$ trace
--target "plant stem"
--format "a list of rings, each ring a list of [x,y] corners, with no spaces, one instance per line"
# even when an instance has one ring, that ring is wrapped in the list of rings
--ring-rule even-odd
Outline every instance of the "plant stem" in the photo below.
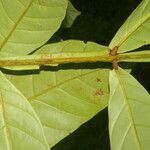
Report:
[[[123,53],[118,55],[118,61],[123,62],[150,62],[150,50],[145,50],[137,52]]]
[[[74,63],[91,62],[95,62],[99,61],[106,62],[110,62],[115,58],[112,56],[107,55],[109,54],[104,54],[100,52],[89,52],[83,53],[83,52],[81,53],[67,53],[53,54],[49,54],[33,55],[21,56],[13,57],[9,57],[1,59],[0,60],[0,66],[12,66],[29,65],[49,65],[47,64],[53,65],[69,63]]]
[[[148,51],[136,52],[134,52],[119,54],[115,56],[112,56],[108,54],[105,54],[101,52],[90,52],[72,53],[48,54],[32,55],[22,56],[10,57],[0,58],[0,67],[9,66],[13,66],[32,65],[40,65],[38,66],[45,65],[55,65],[69,63],[73,63],[94,62],[113,62],[111,61],[116,60],[119,62],[149,62],[150,60],[150,51],[146,50]]]

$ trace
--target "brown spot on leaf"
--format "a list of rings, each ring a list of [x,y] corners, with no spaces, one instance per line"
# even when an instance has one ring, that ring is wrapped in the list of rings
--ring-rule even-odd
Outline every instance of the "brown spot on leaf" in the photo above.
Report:
[[[96,80],[97,82],[101,82],[103,81],[99,78],[97,78]]]
[[[94,92],[94,96],[100,96],[104,95],[104,93],[102,89],[98,89]]]

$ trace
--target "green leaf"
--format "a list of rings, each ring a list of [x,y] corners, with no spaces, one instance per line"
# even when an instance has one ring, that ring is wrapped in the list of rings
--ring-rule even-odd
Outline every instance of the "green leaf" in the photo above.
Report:
[[[8,77],[12,82],[27,98],[33,106],[41,121],[45,132],[46,137],[50,147],[51,147],[57,143],[62,139],[71,133],[81,125],[87,121],[107,106],[108,96],[108,69],[97,69],[100,65],[94,67],[92,64],[92,69],[90,69],[91,64],[81,64],[73,65],[69,64],[67,65],[61,66],[54,68],[51,67],[47,68],[47,71],[42,70],[39,74],[35,74],[20,76],[14,76],[12,75]],[[80,51],[82,52],[98,50],[106,53],[108,48],[91,42],[85,43],[81,41],[65,41],[60,43],[52,44],[48,45],[39,50],[37,53],[51,53],[55,52],[57,53],[64,52],[73,52]]]
[[[129,17],[123,25],[116,34],[112,40],[109,46],[112,50],[116,45],[118,48],[118,52],[120,53],[130,51],[140,47],[147,44],[150,44],[150,1],[148,0],[143,0],[141,3]]]
[[[66,0],[56,0],[58,1],[50,0],[13,0],[9,1],[7,0],[4,0],[0,1],[0,49],[1,51],[15,54],[20,55],[27,54],[31,52],[48,41],[51,36],[56,32],[65,16],[65,14],[67,7],[68,1]]]
[[[150,62],[150,50],[144,50],[140,51],[127,53],[124,53],[120,54],[120,60],[122,56],[123,59],[120,61],[125,62]]]
[[[70,28],[73,24],[75,20],[75,19],[82,13],[76,9],[70,1],[68,1],[68,6],[65,19],[63,23],[63,26],[67,28]]]
[[[33,150],[39,149],[42,150],[48,150],[49,148],[45,138],[41,123],[40,123],[39,119],[30,104],[24,96],[10,83],[2,73],[0,73],[0,149],[3,150],[28,150],[26,149]]]
[[[109,48],[105,46],[91,42],[84,43],[83,41],[75,40],[69,40],[65,41],[56,43],[49,44],[44,46],[39,49],[33,54],[44,54],[42,53],[46,54],[57,53],[70,52],[68,53],[75,52],[73,53],[80,52],[84,52],[82,53],[91,52],[96,52],[98,51],[102,53],[107,54],[109,53]]]
[[[110,80],[109,78],[110,86],[110,94],[109,107],[108,105],[109,111],[109,128],[111,144],[111,149],[114,150],[149,150],[150,146],[150,96],[148,93],[138,81],[128,73],[120,68],[118,69],[120,70],[114,70],[110,72]]]

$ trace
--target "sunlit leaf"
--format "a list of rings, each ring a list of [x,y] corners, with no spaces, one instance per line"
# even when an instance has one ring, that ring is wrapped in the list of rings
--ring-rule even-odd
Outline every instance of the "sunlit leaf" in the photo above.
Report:
[[[12,82],[27,98],[34,108],[40,119],[42,123],[45,133],[48,142],[51,147],[65,137],[71,133],[81,125],[107,106],[108,96],[108,69],[99,69],[100,63],[96,66],[89,64],[70,64],[58,67],[47,67],[46,70],[48,71],[41,70],[40,73],[28,75],[18,76],[14,76],[12,75],[8,77]],[[67,41],[49,45],[48,45],[40,49],[37,53],[50,53],[71,52],[75,52],[79,51],[82,52],[98,50],[104,53],[109,49],[108,48],[91,42],[85,43],[81,41]]]
[[[150,1],[148,0],[143,0],[141,3],[129,17],[116,34],[112,40],[109,47],[112,49],[113,48],[116,46],[118,47],[118,51],[119,53],[124,52],[130,51],[137,48],[147,44],[150,44]]]
[[[56,32],[65,16],[65,14],[68,2],[67,0],[56,0],[58,1],[50,0],[1,0],[0,3],[0,50],[2,51],[20,55],[26,54],[31,52],[37,48],[42,45]]]
[[[148,93],[138,81],[128,73],[120,68],[118,69],[120,70],[114,70],[110,72],[110,84],[110,94],[109,107],[108,105],[109,111],[109,128],[111,145],[111,149],[114,150],[149,150],[150,146],[150,96]]]
[[[10,83],[2,73],[0,73],[0,149],[3,150],[34,150],[38,149],[43,150],[49,150],[48,145],[45,138],[41,123],[40,123],[39,119],[34,111],[32,107],[25,97]]]

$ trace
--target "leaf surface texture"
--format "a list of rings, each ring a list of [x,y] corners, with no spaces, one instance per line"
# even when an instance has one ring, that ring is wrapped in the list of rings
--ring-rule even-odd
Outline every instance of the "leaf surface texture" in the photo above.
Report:
[[[39,119],[36,114],[32,107],[25,97],[10,83],[2,73],[0,73],[0,149],[3,150],[28,150],[26,149],[33,150],[37,149],[44,150],[48,150],[49,148],[45,138],[41,123],[40,123]]]
[[[118,31],[112,40],[109,46],[112,50],[116,45],[118,48],[118,52],[120,53],[130,51],[140,47],[144,45],[150,44],[150,1],[148,0],[143,0],[141,3],[133,12],[128,18]]]
[[[12,82],[27,98],[34,108],[40,119],[42,123],[45,133],[48,142],[51,147],[65,137],[71,133],[81,125],[107,106],[108,96],[108,69],[98,69],[99,66],[94,69],[90,69],[89,66],[91,64],[74,65],[70,64],[62,66],[54,67],[47,67],[47,71],[41,70],[39,74],[16,76],[12,75],[8,77]],[[107,52],[108,48],[91,42],[85,43],[81,41],[77,41],[71,40],[45,46],[35,53],[38,54],[45,53],[77,52],[82,52],[98,50],[103,53]]]
[[[68,1],[66,0],[56,0],[58,1],[50,0],[1,0],[0,3],[0,51],[2,51],[19,55],[27,54],[31,52],[48,41],[51,36],[56,32],[65,16],[65,14],[67,7]]]
[[[128,73],[122,69],[120,67],[119,70],[114,70],[110,72],[110,97],[109,104],[108,109],[109,107],[109,130],[110,134],[111,146],[112,150],[149,150],[150,144],[150,137],[149,139],[150,131],[150,96],[148,93],[138,81]]]

